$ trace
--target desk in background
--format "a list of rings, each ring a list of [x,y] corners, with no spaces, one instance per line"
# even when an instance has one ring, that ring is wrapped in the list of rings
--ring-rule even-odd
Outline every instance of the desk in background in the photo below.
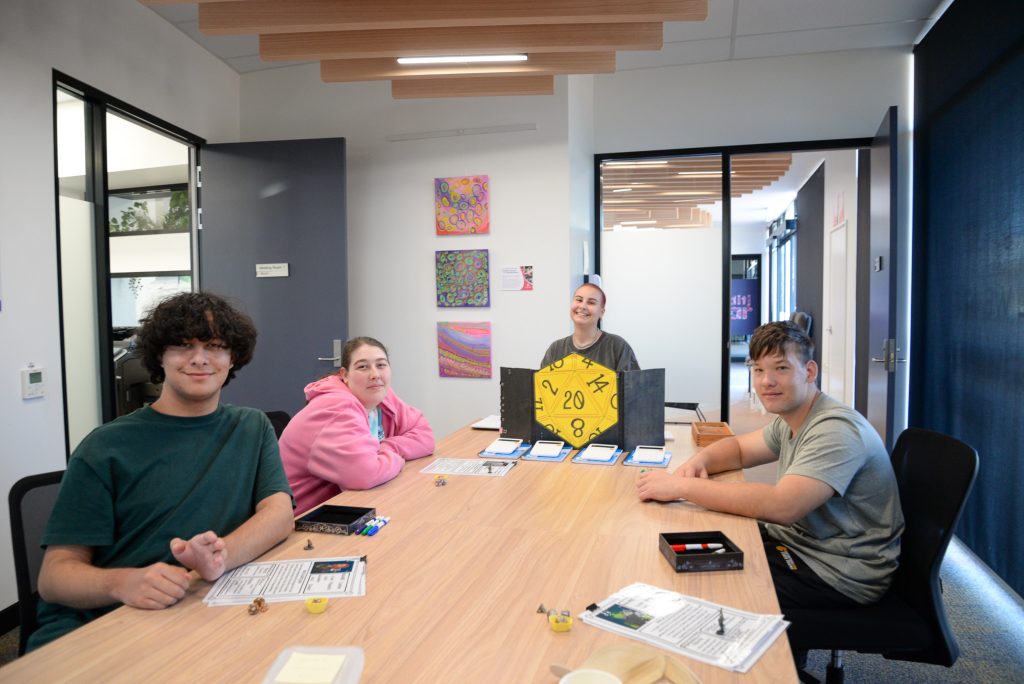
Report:
[[[251,616],[245,607],[208,607],[200,602],[210,585],[197,579],[184,601],[164,611],[145,611],[124,607],[0,669],[0,681],[137,681],[260,682],[283,647],[295,645],[357,645],[365,649],[364,683],[556,682],[550,664],[578,667],[595,649],[623,638],[578,622],[568,634],[551,632],[537,605],[578,612],[636,580],[755,612],[780,612],[754,520],[709,512],[687,503],[639,503],[635,493],[636,467],[522,461],[504,478],[449,476],[447,486],[435,487],[433,475],[419,473],[434,457],[410,462],[398,478],[373,490],[342,492],[332,502],[373,507],[392,521],[374,538],[295,533],[262,559],[367,554],[367,596],[332,600],[323,615],[309,615],[301,602],[272,604],[268,612]],[[657,549],[659,532],[722,530],[746,552],[743,571],[682,574],[673,571]],[[787,638],[778,639],[748,674],[742,675],[680,657],[705,682],[778,682],[797,681]],[[474,457],[496,434],[464,428],[438,442],[437,457]],[[675,467],[694,452],[688,426],[668,426],[677,439],[667,443]],[[309,538],[316,549],[302,550]]]

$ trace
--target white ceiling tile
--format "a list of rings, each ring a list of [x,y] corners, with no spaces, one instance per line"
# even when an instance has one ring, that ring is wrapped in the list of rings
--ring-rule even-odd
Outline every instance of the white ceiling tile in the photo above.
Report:
[[[806,29],[864,25],[927,19],[940,4],[940,0],[738,0],[739,5],[736,29],[737,35],[744,35],[781,32]]]
[[[730,38],[722,38],[666,44],[661,51],[631,51],[618,53],[616,63],[616,71],[623,71],[637,69],[728,60],[730,56]]]
[[[932,16],[938,15],[948,0],[709,0],[708,18],[702,22],[669,22],[665,24],[663,49],[659,51],[622,51],[617,58],[619,71],[726,60],[893,46],[910,46]],[[200,45],[240,73],[283,67],[307,62],[264,62],[258,59],[258,38],[254,36],[207,36],[198,31],[197,4],[152,5],[154,13],[176,26]]]
[[[299,61],[276,61],[270,62],[261,60],[256,56],[242,56],[244,57],[231,58],[223,60],[239,74],[251,72],[292,66],[310,63]]]
[[[741,59],[883,47],[909,46],[926,21],[916,21],[876,26],[856,26],[842,28],[796,31],[749,36],[737,36],[734,47],[734,58]]]
[[[708,18],[702,22],[665,22],[664,27],[664,43],[731,36],[734,0],[709,0]]]
[[[198,4],[178,4],[176,5],[151,5],[150,9],[172,23],[178,24],[189,21],[197,22],[198,16]]]
[[[258,56],[259,48],[259,38],[254,35],[207,35],[199,31],[197,22],[188,22],[177,25],[181,30],[213,54],[223,60],[246,56]]]

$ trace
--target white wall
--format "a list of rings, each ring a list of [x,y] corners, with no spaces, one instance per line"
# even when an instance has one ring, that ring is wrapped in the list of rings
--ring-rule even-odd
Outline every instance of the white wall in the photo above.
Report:
[[[83,3],[54,0],[4,0],[0,5],[0,82],[5,90],[0,102],[0,146],[5,156],[0,168],[0,203],[5,208],[0,227],[0,411],[3,440],[0,457],[0,491],[6,493],[15,481],[26,475],[62,468],[65,462],[63,404],[61,392],[55,220],[52,69],[56,69],[194,133],[218,141],[238,138],[238,76],[175,28],[134,0],[91,0]],[[8,512],[5,505],[0,513],[0,609],[17,601],[10,547]],[[41,399],[21,400],[18,370],[33,361],[47,370],[47,395]]]
[[[604,233],[602,243],[602,276],[608,291],[607,329],[628,339],[641,368],[666,368],[666,401],[699,402],[711,420],[717,420],[721,406],[722,275],[721,270],[722,230],[718,224],[707,228],[664,230],[609,231]]]
[[[349,284],[349,335],[372,335],[390,346],[394,386],[399,395],[423,410],[439,436],[499,409],[499,366],[536,368],[548,343],[568,330],[571,208],[567,78],[558,78],[555,96],[392,101],[388,83],[323,84],[317,66],[311,65],[246,74],[242,80],[242,131],[245,141],[342,136],[347,140]],[[491,195],[491,231],[489,235],[437,237],[434,232],[433,201],[434,177],[489,174]],[[487,308],[439,309],[435,302],[434,251],[475,248],[491,250],[491,306]],[[492,379],[443,379],[438,376],[436,326],[438,321],[488,321],[492,322]],[[535,131],[471,135],[388,142],[386,136],[533,123]],[[535,291],[505,293],[497,288],[501,265],[534,265]],[[586,102],[585,91],[576,100]]]

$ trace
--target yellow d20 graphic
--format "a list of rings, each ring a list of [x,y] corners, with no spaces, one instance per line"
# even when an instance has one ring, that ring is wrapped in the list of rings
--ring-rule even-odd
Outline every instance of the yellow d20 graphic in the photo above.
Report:
[[[534,373],[535,418],[538,423],[574,447],[579,448],[613,426],[618,422],[618,392],[616,372],[576,353],[567,356]]]

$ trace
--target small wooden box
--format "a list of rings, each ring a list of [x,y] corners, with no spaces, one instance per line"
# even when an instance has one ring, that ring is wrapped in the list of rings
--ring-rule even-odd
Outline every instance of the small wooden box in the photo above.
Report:
[[[718,440],[735,435],[734,434],[728,424],[724,422],[692,422],[692,434],[695,444],[699,447],[707,446]]]

